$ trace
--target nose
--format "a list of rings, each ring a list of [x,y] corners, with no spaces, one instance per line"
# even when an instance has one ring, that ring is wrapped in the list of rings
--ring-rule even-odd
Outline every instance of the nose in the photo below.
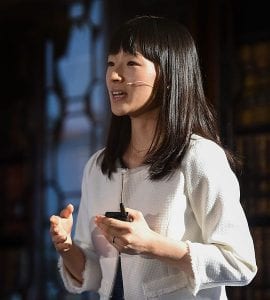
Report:
[[[121,81],[119,82],[123,81],[123,76],[122,76],[118,73],[120,72],[114,71],[110,74],[112,75],[110,76],[112,81]]]

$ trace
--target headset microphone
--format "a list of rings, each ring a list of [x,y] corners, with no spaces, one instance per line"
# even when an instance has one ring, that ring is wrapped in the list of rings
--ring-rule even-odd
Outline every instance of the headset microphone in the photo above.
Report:
[[[139,86],[148,86],[153,88],[153,86],[146,82],[142,81],[137,81],[133,82],[128,82],[125,84],[132,86],[136,86],[134,87]]]

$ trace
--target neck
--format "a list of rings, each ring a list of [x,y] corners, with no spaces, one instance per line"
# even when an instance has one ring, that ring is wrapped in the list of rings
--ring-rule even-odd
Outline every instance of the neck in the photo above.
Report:
[[[140,117],[142,118],[131,118],[131,138],[130,145],[133,150],[137,152],[148,152],[152,145],[154,141],[157,122],[157,115],[158,114],[154,113],[150,115],[148,113],[146,118]]]
[[[143,164],[147,155],[151,149],[151,148],[155,142],[155,135],[158,113],[149,114],[149,112],[145,118],[141,117],[130,117],[131,121],[131,138],[129,146],[123,157],[123,159],[128,168],[132,168],[137,167]]]

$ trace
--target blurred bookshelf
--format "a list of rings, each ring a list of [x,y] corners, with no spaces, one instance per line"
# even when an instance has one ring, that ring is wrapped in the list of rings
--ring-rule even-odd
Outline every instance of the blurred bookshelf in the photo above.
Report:
[[[19,297],[19,299],[27,299],[27,288],[29,287],[32,274],[31,267],[33,263],[32,247],[34,242],[32,225],[33,221],[31,208],[33,199],[33,155],[32,157],[33,147],[31,141],[31,135],[28,126],[28,122],[24,122],[27,114],[22,113],[20,105],[17,101],[13,101],[7,110],[1,112],[1,126],[3,131],[5,131],[5,143],[1,149],[0,162],[1,194],[2,206],[0,238],[1,273],[0,277],[1,293],[1,299],[14,299],[11,297]],[[16,123],[19,122],[20,126]]]
[[[30,288],[37,279],[38,267],[36,263],[37,250],[36,252],[38,235],[36,233],[37,224],[39,220],[40,201],[37,194],[40,166],[38,162],[38,151],[42,134],[41,128],[42,122],[41,91],[40,87],[42,76],[42,61],[41,42],[35,32],[30,26],[26,27],[24,21],[29,23],[27,8],[16,11],[15,6],[5,6],[1,1],[0,10],[0,21],[1,25],[0,34],[1,47],[0,52],[2,59],[0,79],[1,83],[0,120],[0,193],[1,197],[0,242],[1,269],[0,276],[0,299],[7,300],[16,299],[21,300],[30,298]]]
[[[241,76],[240,93],[235,102],[234,138],[235,142],[236,152],[243,161],[243,168],[239,177],[241,189],[241,201],[248,218],[251,231],[254,241],[258,272],[252,283],[245,287],[239,287],[229,288],[229,299],[246,299],[259,300],[270,299],[270,260],[269,256],[270,250],[270,144],[270,39],[250,39],[248,42],[242,43],[238,46],[238,57],[240,74]]]

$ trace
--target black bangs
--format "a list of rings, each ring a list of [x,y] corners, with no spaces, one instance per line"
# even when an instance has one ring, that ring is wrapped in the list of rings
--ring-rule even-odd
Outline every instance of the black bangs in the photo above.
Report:
[[[109,50],[109,54],[117,54],[120,50],[124,50],[123,51],[134,55],[138,51],[137,46],[135,42],[136,38],[136,36],[132,30],[128,30],[128,28],[120,28],[112,38]]]
[[[128,53],[135,55],[138,51],[145,57],[150,60],[154,62],[159,62],[160,53],[159,52],[159,47],[153,47],[153,45],[159,45],[161,41],[160,40],[160,33],[158,29],[158,22],[156,22],[162,18],[156,17],[149,17],[145,16],[140,18],[136,18],[136,23],[131,20],[119,28],[117,32],[113,36],[110,45],[109,50],[109,54],[117,54],[121,50]]]

